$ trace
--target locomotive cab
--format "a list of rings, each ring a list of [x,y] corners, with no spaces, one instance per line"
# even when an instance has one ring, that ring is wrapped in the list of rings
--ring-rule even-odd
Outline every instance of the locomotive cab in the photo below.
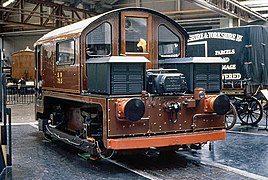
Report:
[[[202,83],[194,86],[195,88],[189,91],[193,86],[189,84],[190,80],[187,73],[177,68],[188,61],[179,58],[185,57],[185,47],[188,36],[187,32],[178,24],[166,16],[153,10],[142,8],[126,8],[112,11],[55,30],[45,35],[36,42],[36,79],[37,83],[36,110],[36,118],[39,122],[39,129],[48,135],[53,136],[90,153],[92,158],[98,158],[102,156],[100,151],[110,151],[145,150],[152,147],[157,148],[172,148],[190,144],[198,144],[206,142],[225,139],[224,115],[229,109],[229,99],[223,95],[219,95],[219,91],[210,92],[206,90]],[[175,65],[165,66],[175,58]]]

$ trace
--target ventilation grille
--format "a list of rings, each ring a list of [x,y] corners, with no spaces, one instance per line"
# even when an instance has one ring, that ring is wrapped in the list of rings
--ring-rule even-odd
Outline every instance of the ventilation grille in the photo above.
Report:
[[[111,71],[111,94],[134,94],[141,93],[143,89],[144,79],[144,65],[142,64],[129,63],[127,64],[112,64]]]
[[[221,72],[218,65],[214,64],[199,64],[195,66],[194,73],[194,81],[195,87],[201,88],[205,88],[207,90],[205,91],[211,92],[220,91],[221,87]]]

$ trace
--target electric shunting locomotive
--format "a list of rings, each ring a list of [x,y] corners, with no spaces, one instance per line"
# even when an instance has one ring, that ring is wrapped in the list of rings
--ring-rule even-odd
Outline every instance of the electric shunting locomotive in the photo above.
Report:
[[[226,132],[224,125],[224,115],[229,109],[229,101],[228,97],[219,93],[221,89],[221,64],[225,62],[222,58],[185,58],[186,44],[189,35],[180,25],[168,17],[154,10],[143,8],[124,8],[108,12],[52,31],[42,37],[35,43],[36,85],[36,118],[39,123],[39,130],[43,131],[47,136],[55,137],[79,148],[89,153],[92,159],[97,159],[112,151],[127,152],[134,150],[145,151],[151,148],[162,150],[176,149],[184,145],[199,145],[208,141],[225,140]]]

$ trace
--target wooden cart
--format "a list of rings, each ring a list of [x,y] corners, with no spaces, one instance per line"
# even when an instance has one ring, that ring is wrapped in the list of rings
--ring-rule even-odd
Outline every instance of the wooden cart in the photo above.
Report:
[[[264,47],[268,42],[268,26],[248,26],[244,27],[227,28],[202,31],[190,33],[190,37],[188,42],[187,53],[188,57],[198,56],[205,57],[221,57],[230,62],[222,66],[223,78],[223,87],[222,92],[228,95],[232,102],[232,107],[226,117],[226,129],[232,128],[236,122],[237,118],[239,118],[242,124],[249,125],[257,125],[263,117],[263,106],[262,108],[263,97],[260,91],[268,86],[268,70],[266,69],[268,66],[268,59],[266,58],[268,54],[268,49]]]

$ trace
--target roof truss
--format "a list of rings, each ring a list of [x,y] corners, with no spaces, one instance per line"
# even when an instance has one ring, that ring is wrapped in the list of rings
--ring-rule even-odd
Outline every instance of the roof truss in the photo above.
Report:
[[[16,0],[15,2],[4,8],[1,1],[0,10],[0,24],[9,27],[16,25],[21,27],[28,26],[37,26],[47,28],[55,28],[67,25],[87,18],[96,15],[96,13],[74,7],[66,6],[63,4],[59,4],[47,1],[37,0]]]

